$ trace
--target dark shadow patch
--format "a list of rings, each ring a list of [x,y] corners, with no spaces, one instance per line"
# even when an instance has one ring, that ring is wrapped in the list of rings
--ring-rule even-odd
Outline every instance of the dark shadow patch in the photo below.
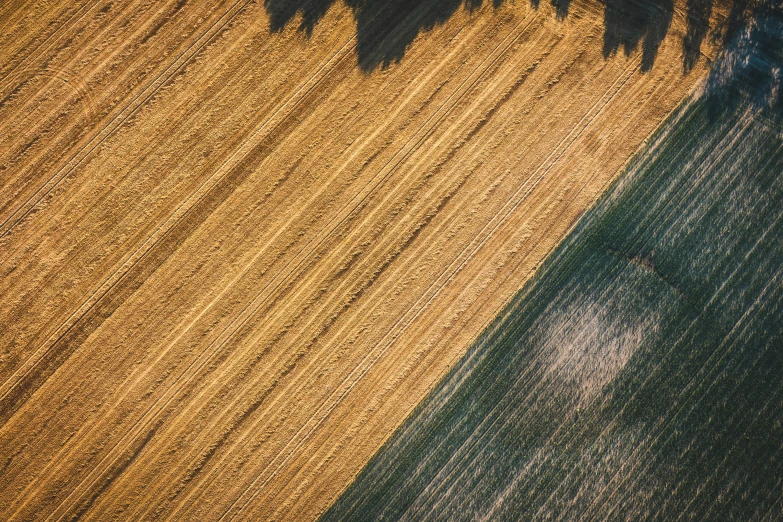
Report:
[[[370,71],[379,66],[386,67],[401,60],[408,48],[422,31],[430,31],[438,25],[445,23],[463,4],[462,0],[366,0],[356,9],[357,31],[357,45],[359,65],[364,71]],[[470,9],[477,9],[481,4],[481,0],[467,0],[464,5]]]
[[[551,3],[555,10],[557,19],[560,20],[564,20],[568,14],[568,11],[572,0],[551,0]]]
[[[364,72],[369,72],[380,66],[386,67],[401,60],[408,48],[419,34],[446,22],[462,6],[471,11],[481,8],[484,0],[345,0],[346,5],[353,10],[357,25],[357,49],[359,65]],[[324,16],[335,0],[265,0],[264,5],[270,17],[271,31],[276,32],[282,30],[290,21],[299,16],[301,20],[298,29],[309,36],[317,22]],[[502,4],[503,0],[493,0],[493,6],[497,8]]]
[[[357,26],[357,42],[358,64],[363,71],[367,72],[399,62],[418,35],[447,22],[461,7],[471,11],[481,7],[486,0],[342,0],[353,12]],[[655,62],[659,48],[670,28],[674,12],[674,0],[605,0],[603,55],[608,58],[621,50],[628,56],[641,47],[643,72],[649,71]],[[683,38],[683,69],[686,74],[692,70],[700,58],[703,42],[711,36],[714,43],[731,40],[732,28],[742,27],[752,10],[750,0],[733,0],[729,19],[722,27],[709,29],[715,0],[686,0],[686,33]],[[294,19],[299,18],[299,31],[309,36],[317,24],[337,0],[264,0],[264,6],[270,18],[271,32],[279,32]],[[572,0],[549,0],[558,20],[564,20],[568,15]],[[506,0],[491,0],[493,8],[499,8]],[[529,0],[534,10],[539,8],[541,0]],[[754,2],[753,7],[764,3]]]
[[[711,109],[715,118],[724,111],[733,110],[748,97],[756,109],[767,107],[775,109],[766,113],[768,117],[779,118],[783,115],[783,52],[783,5],[770,1],[764,2],[735,1],[726,22],[715,30],[713,37],[718,40],[722,50],[707,79],[707,94],[712,100]]]
[[[309,36],[317,22],[324,16],[335,0],[264,0],[264,6],[270,18],[270,27],[272,32],[279,32],[294,18],[299,14],[301,19],[299,30],[306,33]]]
[[[649,71],[652,67],[660,45],[667,33],[670,26],[674,10],[674,0],[608,0],[605,9],[604,23],[605,27],[603,53],[605,57],[613,56],[621,47],[627,56],[637,49],[641,44],[642,58],[641,71]]]
[[[687,73],[695,66],[700,56],[702,43],[708,32],[713,0],[688,0],[686,7],[686,34],[683,40],[683,64],[684,72]]]

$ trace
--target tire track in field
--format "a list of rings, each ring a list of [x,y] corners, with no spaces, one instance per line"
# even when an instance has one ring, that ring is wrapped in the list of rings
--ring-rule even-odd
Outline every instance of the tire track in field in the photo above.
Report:
[[[17,107],[10,107],[0,125],[0,135],[15,136],[16,140],[10,141],[4,155],[15,167],[13,176],[8,173],[1,188],[6,197],[0,206],[0,241],[5,235],[4,225],[20,207],[14,209],[18,199],[24,199],[25,193],[35,189],[35,185],[41,182],[45,185],[48,180],[39,179],[37,172],[50,170],[48,163],[55,163],[51,158],[47,159],[47,146],[42,147],[35,156],[27,157],[28,150],[34,145],[42,141],[65,149],[56,160],[61,161],[65,159],[69,150],[76,149],[89,133],[90,121],[80,123],[72,121],[64,127],[58,120],[66,115],[72,105],[71,100],[61,94],[54,97],[62,100],[48,104],[49,112],[31,120],[31,116],[42,107],[41,98],[47,101],[47,93],[54,93],[63,83],[55,81],[60,77],[66,80],[70,77],[77,78],[83,76],[84,91],[91,97],[86,83],[87,75],[73,74],[71,70],[78,70],[82,64],[77,63],[84,53],[65,54],[62,59],[62,51],[66,50],[97,20],[95,31],[81,43],[89,47],[98,39],[110,37],[111,31],[116,29],[114,19],[108,18],[102,21],[103,9],[94,18],[86,21],[84,27],[70,27],[64,36],[50,46],[59,45],[51,54],[11,75],[12,80],[18,76],[21,80],[11,92],[0,101],[0,108],[27,88],[39,83],[37,91],[22,100]],[[120,46],[110,57],[115,57],[124,50],[126,46]],[[86,14],[75,22],[81,23]],[[70,141],[72,145],[68,146],[63,141]],[[81,136],[69,136],[75,132]]]
[[[350,49],[349,45],[353,42],[353,38],[341,48],[339,52],[332,57],[331,61],[336,61],[341,64],[345,64],[344,59],[349,55],[348,52]],[[314,87],[310,88],[310,90],[305,94],[308,96],[314,97],[322,91],[324,87],[329,87],[326,85],[317,91],[313,91]],[[289,114],[284,117],[284,121],[292,119],[295,120],[298,118],[291,118]],[[330,73],[335,73],[335,69],[327,70],[325,74]],[[324,78],[320,78],[316,83],[320,82]],[[196,323],[195,322],[198,318],[190,324]],[[324,66],[325,69],[328,65],[328,64]],[[199,316],[203,315],[203,311]],[[347,66],[351,66],[348,63]]]
[[[76,101],[83,105],[83,119],[88,122],[92,121],[97,113],[97,106],[91,91],[85,82],[80,79],[77,75],[71,73],[67,67],[59,68],[48,68],[38,71],[33,71],[32,74],[41,79],[49,79],[48,85],[55,83],[63,83],[67,85],[76,97]],[[35,137],[22,147],[20,155],[30,148],[40,137]],[[20,76],[32,71],[24,69],[19,74]],[[3,107],[5,100],[0,100],[0,109]],[[26,81],[20,83],[19,88],[26,85]]]
[[[230,182],[246,178],[249,173],[249,164],[241,164],[233,166],[222,186],[210,186],[206,195],[201,196],[193,205],[202,205],[195,208],[198,223],[187,224],[185,215],[177,220],[178,228],[171,232],[166,229],[145,251],[133,253],[118,271],[110,275],[93,295],[66,321],[64,333],[62,326],[55,331],[55,339],[50,347],[37,350],[0,388],[0,427],[5,424],[12,415],[75,350],[78,345],[94,331],[131,295],[141,286],[143,280],[133,281],[133,277],[144,275],[145,280],[184,241],[185,237],[171,239],[171,234],[190,234],[214,209],[237,187]],[[269,145],[278,142],[282,135],[277,135],[268,143],[251,152],[254,157],[266,156],[274,147]],[[188,200],[173,213],[187,214],[192,211],[187,206]],[[124,286],[119,283],[129,278],[130,282]],[[152,92],[144,102],[151,98],[156,92]],[[199,190],[211,182],[210,178]],[[168,224],[168,219],[158,229]],[[128,114],[123,122],[132,115]],[[118,272],[124,268],[127,272]],[[73,317],[78,315],[74,322]]]
[[[474,85],[477,80],[478,82],[478,78],[464,91],[468,92],[470,88]],[[337,300],[341,299],[343,295],[338,293],[340,292],[335,292],[335,294],[339,296],[339,297],[334,298]],[[414,233],[418,234],[421,231],[422,225],[418,226],[416,232]],[[450,155],[451,155],[455,154],[458,150],[453,150]],[[479,126],[484,126],[482,125],[486,122],[483,121],[479,123]],[[395,253],[399,248],[400,247],[395,247],[394,249]],[[329,304],[328,303],[322,308],[328,308]],[[318,314],[315,314],[316,318],[315,321],[319,317]],[[266,410],[264,411],[268,411],[271,406],[268,406]],[[294,301],[297,299],[289,299],[289,301]],[[458,100],[453,103],[456,104],[460,101]],[[227,373],[230,373],[230,370],[226,370]],[[460,141],[467,141],[467,139],[464,139]],[[390,196],[386,198],[390,200],[391,194]],[[384,263],[385,266],[389,263]],[[386,256],[381,256],[385,258],[386,260]],[[313,277],[317,279],[317,278],[318,277],[314,276]],[[317,360],[317,353],[315,357]],[[460,98],[461,100],[461,97],[465,95],[463,94]],[[444,162],[440,162],[441,165]],[[426,138],[422,138],[422,140],[427,138],[425,137]],[[433,188],[433,192],[435,191]],[[424,198],[425,200],[428,198]],[[193,402],[197,402],[199,401],[195,401]],[[444,114],[448,114],[448,111],[447,113]],[[410,151],[413,152],[413,151],[414,150]],[[288,367],[288,365],[285,366]],[[365,288],[367,287],[362,287]],[[275,321],[270,321],[273,322]],[[330,323],[332,322],[331,320]]]
[[[256,488],[257,491],[260,491],[261,488]],[[351,390],[347,390],[346,393],[349,391]],[[477,248],[481,248],[479,247],[481,246],[477,247]],[[445,282],[444,285],[446,284]],[[413,320],[412,318],[411,321]],[[574,139],[576,139],[575,137]],[[488,239],[487,237],[486,239]],[[433,297],[434,299],[434,296]],[[271,406],[270,407],[271,409]]]
[[[88,20],[85,27],[69,27],[73,34],[52,53],[40,63],[28,65],[18,72],[18,76],[24,79],[12,91],[0,101],[0,109],[13,97],[17,95],[27,86],[41,78],[50,78],[49,82],[39,86],[37,92],[25,99],[8,117],[4,124],[0,127],[0,131],[10,132],[14,130],[14,116],[32,114],[40,102],[38,95],[42,92],[51,91],[57,77],[51,75],[64,75],[65,79],[76,77],[87,89],[85,80],[70,72],[73,69],[78,69],[78,63],[83,53],[78,52],[64,58],[63,63],[57,64],[60,53],[73,45],[74,41],[78,39],[79,35],[87,30],[92,20]],[[110,39],[113,32],[118,32],[116,27],[118,20],[111,17],[102,22],[98,22],[96,28],[81,43],[83,47],[89,47],[104,39]],[[103,59],[101,66],[120,55],[126,50],[128,46],[117,46],[113,53]],[[145,31],[148,25],[142,23],[127,39],[132,42],[136,36]],[[52,107],[50,113],[46,115],[46,120],[52,120],[56,118],[53,114],[61,112],[63,104]],[[27,151],[41,136],[37,136],[27,143],[20,146],[21,151],[20,155]],[[100,65],[86,72],[85,77],[100,69]],[[97,19],[108,11],[104,7],[93,20]],[[168,6],[164,4],[164,8],[153,14],[158,14],[165,11]],[[125,9],[133,11],[134,5],[132,4]],[[75,22],[78,24],[84,16]]]
[[[351,390],[353,385],[345,389],[339,398],[335,400],[330,399],[334,396],[349,382],[356,383],[369,371],[375,361],[367,365],[365,369],[358,378],[352,379],[350,378],[360,367],[365,366],[365,361],[373,354],[369,353],[354,369],[349,376],[345,378],[342,382],[327,400],[323,402],[319,408],[304,424],[304,425],[291,440],[301,437],[301,442],[293,449],[288,453],[287,458],[294,454],[309,436],[317,429],[321,426],[331,412],[339,405],[342,400]],[[406,312],[383,338],[382,343],[387,337],[392,336],[388,342],[384,343],[386,348],[391,345],[399,333],[406,328],[417,318],[419,313],[436,297],[440,289],[421,306],[418,305],[422,298]],[[459,141],[466,143],[476,134],[480,131],[491,118],[499,107],[520,87],[524,79],[528,76],[530,71],[526,71],[522,78],[522,80],[512,85],[511,89],[502,97],[498,104],[494,105],[485,116],[480,119],[473,129],[471,129],[465,138]],[[257,492],[261,491],[266,484],[287,462],[284,462],[279,465],[277,470],[271,473],[267,481],[255,487],[256,485],[249,486],[245,491],[249,491],[252,487]],[[444,160],[440,162],[436,170],[438,170],[454,156],[461,149],[457,148],[453,148],[449,152]],[[320,353],[314,356],[310,367],[301,371],[306,372],[314,372],[323,367],[313,369],[312,366],[320,362],[319,356],[324,354]],[[403,320],[405,316],[415,311],[414,316],[410,318],[407,324],[401,328],[399,328],[400,332],[395,335],[394,330]],[[312,427],[308,433],[300,437],[301,433],[312,420],[317,417],[320,419],[315,426]],[[441,286],[445,286],[455,273],[459,272],[459,267],[457,270],[449,274],[449,270],[444,271],[439,278],[439,280],[448,274],[448,276]],[[300,384],[300,389],[292,391],[288,389],[281,394],[291,394],[295,395],[306,383]],[[465,93],[469,92],[480,79],[481,75],[466,89]],[[490,70],[500,56],[498,56],[484,71]],[[375,358],[376,361],[385,353],[385,349],[381,349],[381,353]],[[431,189],[430,196],[438,191],[438,187]],[[329,407],[327,412],[323,414],[321,410],[325,406]],[[268,406],[265,411],[269,412],[273,408],[274,404]],[[432,284],[425,294],[434,287],[436,283]],[[507,47],[513,44],[512,40]],[[428,200],[428,197],[424,197],[423,200]],[[253,501],[250,498],[246,503]],[[470,115],[470,110],[465,112]],[[282,454],[278,452],[278,457]],[[242,511],[242,507],[237,511]],[[419,233],[420,229],[415,232]],[[445,205],[438,205],[441,207]]]
[[[50,49],[62,37],[59,33],[67,31],[67,28],[80,22],[87,13],[78,14],[86,8],[88,13],[98,3],[97,0],[94,4],[86,3],[61,24],[54,32],[47,37],[34,48],[29,50],[25,57],[4,74],[4,77],[0,81],[0,92],[7,88],[8,84],[15,75],[16,71],[23,67],[26,69],[29,68],[29,63],[36,60]],[[19,55],[22,51],[18,51],[14,56],[9,59],[8,63],[12,63],[15,57]],[[0,108],[4,104],[5,98],[0,103]]]
[[[7,218],[0,225],[0,240],[4,237],[33,211],[60,182],[64,179],[111,135],[151,100],[161,87],[177,76],[199,52],[203,48],[221,34],[228,25],[252,0],[237,0],[214,24],[209,27],[168,66],[164,68],[163,72],[144,87],[111,119],[65,162],[45,183]]]
[[[616,90],[589,121],[583,125],[576,126],[554,149],[550,155],[541,165],[548,165],[547,172],[558,159],[564,155],[567,150],[578,138],[581,133],[600,113],[611,101],[632,75],[639,68],[639,64],[632,63],[625,70],[626,76]],[[529,195],[544,176],[543,172],[535,181],[532,187],[524,191],[524,193],[520,198],[519,195],[525,186],[521,187],[508,202],[504,207],[505,208],[514,203],[512,206],[495,225],[488,234],[483,231],[476,236],[482,238],[481,242],[472,250],[470,255],[465,257],[460,266],[455,273],[462,269],[467,262],[475,256],[475,254],[508,217]],[[576,130],[577,128],[581,128],[578,134],[572,138],[572,139],[558,155],[557,152],[561,147]],[[583,122],[600,103],[600,99],[583,118]],[[438,292],[443,288],[448,281],[446,281],[439,287]],[[549,159],[557,154],[557,158],[553,160]],[[622,78],[622,74],[615,83],[619,82]],[[480,432],[480,426],[476,428],[476,432]],[[490,222],[485,229],[489,227],[492,223]],[[535,171],[531,176],[531,178],[535,176]],[[500,215],[503,211],[502,210],[496,215]],[[541,170],[540,166],[537,170]]]
[[[305,255],[303,261],[307,259],[312,253],[314,250],[314,248],[313,248],[308,255]],[[368,197],[369,197],[369,193],[373,190],[371,189],[369,189],[368,192],[368,194],[363,197],[362,202]],[[315,248],[324,242],[328,237],[324,237],[319,244]],[[209,360],[207,360],[201,365],[202,367],[208,364]],[[171,399],[172,401],[174,397],[174,394],[172,394],[172,396],[170,400],[168,401],[169,403]],[[336,228],[342,223],[342,221],[337,225],[333,227]],[[161,411],[167,405],[164,405],[164,407],[160,408]],[[248,264],[248,266],[252,265],[252,262]],[[402,159],[401,159],[397,161],[399,162],[398,163],[402,161]],[[415,144],[418,146],[420,143]],[[195,322],[198,318],[197,319],[192,322],[195,323]],[[419,141],[421,141],[425,138],[423,138]],[[388,177],[388,172],[387,175]],[[344,221],[345,217],[343,220]],[[203,315],[203,312],[202,313]],[[176,343],[176,340],[175,341]],[[219,349],[219,346],[218,347]]]
[[[155,231],[142,248],[133,253],[125,264],[110,276],[94,295],[77,312],[78,318],[56,337],[50,346],[39,351],[0,388],[0,425],[4,425],[17,410],[76,349],[93,332],[126,300],[141,286],[144,282],[206,219],[250,174],[254,166],[263,161],[286,135],[289,130],[298,124],[297,119],[315,108],[316,104],[303,101],[315,97],[330,85],[322,85],[318,91],[312,91],[324,77],[319,78],[314,86],[305,91],[302,100],[295,100],[313,77],[309,77],[305,83],[267,122],[273,121],[289,104],[294,104],[289,113],[273,125],[266,136],[248,151],[238,150],[224,165],[235,161],[221,177],[216,175],[224,170],[223,165]],[[334,56],[327,60],[327,65],[336,60],[339,64],[347,55],[349,42]],[[324,73],[340,73],[336,70]],[[265,124],[257,133],[263,132]]]
[[[104,22],[98,22],[97,27],[97,33],[90,36],[86,41],[86,43],[94,42],[98,38],[106,37],[111,38],[110,32],[117,29],[115,27],[117,20],[109,18]],[[48,61],[44,62],[43,66],[52,68],[49,62],[56,61],[60,52],[70,46],[77,37],[78,36],[72,36],[56,50],[53,56],[49,57]],[[71,159],[80,152],[80,150],[89,144],[89,133],[85,136],[83,136],[69,148],[75,149],[71,157]],[[28,164],[22,171],[22,173],[26,170],[30,171],[33,170],[45,168],[46,159],[41,164],[41,159],[45,157],[45,150],[43,153],[38,155],[32,165]],[[25,113],[25,107],[29,107],[31,104],[35,103],[36,97],[30,97],[21,108],[17,108],[17,112]],[[148,28],[148,25],[141,25],[131,36],[130,40],[142,33]],[[80,58],[81,54],[76,54],[66,59],[70,60],[65,64],[73,64]],[[120,53],[125,51],[123,50],[128,48],[121,45],[114,53],[110,55],[108,59],[115,57]],[[132,21],[127,17],[121,15],[124,13],[118,13],[119,20],[125,20],[125,24],[121,28],[128,24]],[[7,224],[5,220],[1,226],[0,224],[0,231],[3,235],[9,231],[2,228]],[[6,209],[3,209],[4,219],[9,219],[13,218],[13,211],[10,216],[6,213]],[[49,119],[54,118],[50,115],[57,113],[58,107],[55,106],[50,113]],[[114,112],[122,111],[122,106],[119,105],[114,108]],[[20,175],[16,182],[17,184],[25,180]],[[68,67],[59,66],[55,66],[54,69],[68,69]],[[28,79],[17,88],[21,88],[32,79]],[[93,132],[93,137],[101,132],[96,128]],[[66,160],[64,165],[59,168],[65,168],[70,160]],[[60,161],[67,158],[64,152],[63,157],[57,159]],[[55,167],[53,176],[56,177],[58,171]],[[24,207],[24,203],[21,207],[17,208],[14,212],[18,211]],[[41,90],[46,90],[49,86],[42,86]],[[137,25],[140,20],[136,20],[132,22]],[[31,183],[33,179],[28,179],[26,183]],[[111,119],[108,119],[107,125],[111,124]],[[101,66],[105,65],[107,60],[104,60]],[[27,174],[27,178],[29,178],[33,175],[31,174]],[[139,13],[134,13],[134,16],[140,16]],[[33,143],[29,143],[24,147],[28,147]],[[132,93],[125,96],[126,100]],[[144,86],[143,82],[140,87],[141,88],[145,87]],[[46,183],[42,184],[45,188]],[[170,6],[164,6],[165,9]],[[107,7],[111,7],[110,3]],[[113,107],[109,107],[110,111]],[[39,162],[36,166],[35,162]],[[23,193],[21,197],[25,197]],[[36,194],[32,194],[31,198]],[[165,68],[165,65],[160,68]],[[71,125],[71,130],[74,128]],[[67,176],[67,173],[62,175]],[[102,12],[106,10],[105,7]],[[158,13],[162,12],[160,9]],[[30,212],[34,213],[34,210]],[[51,179],[46,181],[51,181]]]
[[[253,428],[242,425],[266,402],[266,398],[276,391],[277,385],[297,369],[298,365],[318,341],[319,337],[327,333],[357,299],[379,279],[389,266],[393,264],[406,248],[416,240],[421,232],[436,215],[438,211],[447,205],[454,194],[462,186],[458,186],[440,201],[435,211],[428,215],[427,219],[408,235],[401,245],[394,248],[392,255],[383,256],[384,261],[378,268],[373,271],[369,280],[363,281],[361,286],[350,294],[341,308],[335,313],[329,316],[328,320],[318,328],[318,335],[307,340],[294,356],[285,363],[284,370],[276,377],[274,386],[265,388],[261,396],[253,402],[249,408],[244,408],[240,417],[237,421],[230,424],[228,429],[223,430],[220,438],[215,442],[209,445],[209,457],[211,458],[218,449],[226,443],[234,431],[243,428],[245,432]],[[199,458],[197,467],[188,471],[187,476],[192,478],[199,473],[206,464],[206,460]],[[185,485],[180,481],[178,490],[171,495],[175,497],[184,489]],[[343,300],[344,296],[335,292],[335,299]],[[189,496],[179,502],[179,506],[188,501]],[[196,488],[195,492],[204,492],[206,488]],[[167,516],[167,520],[176,515],[175,511]],[[313,321],[320,319],[318,315]],[[265,411],[270,411],[268,406]]]
[[[136,442],[127,456],[123,459],[115,463],[115,467],[105,478],[91,495],[74,506],[70,511],[65,513],[60,519],[66,518],[70,521],[81,520],[84,516],[92,507],[99,498],[109,489],[116,479],[120,476],[132,465],[135,460],[146,448],[151,439],[154,437],[162,422],[159,422],[140,440]]]
[[[417,318],[419,313],[428,306],[429,302],[433,300],[446,284],[448,284],[452,277],[461,270],[461,268],[449,275],[437,290],[430,298],[426,304],[420,307],[411,307],[408,312],[411,312],[415,310],[415,314],[409,321],[402,330],[406,328]],[[379,354],[373,362],[369,363],[361,376],[353,380],[354,383],[358,382],[372,366],[383,354]],[[352,390],[353,384],[350,387],[346,389],[342,397],[333,403],[338,404],[342,399],[346,395]],[[483,244],[491,238],[491,233],[490,236],[485,236],[483,243],[476,248],[480,249]],[[331,413],[331,408],[330,411],[323,415],[322,420]],[[395,340],[391,339],[387,344],[384,350]],[[466,262],[471,260],[472,256],[466,257]],[[445,271],[441,276],[441,278],[447,274]],[[261,488],[254,488],[258,491],[261,491]],[[361,364],[356,367],[357,369],[362,366]],[[344,382],[348,381],[347,377]],[[387,336],[392,333],[391,331]]]
[[[16,164],[16,174],[3,189],[11,188],[12,199],[0,208],[5,220],[0,226],[0,240],[5,235],[4,226],[24,204],[15,210],[10,206],[19,197],[24,197],[25,187],[38,182],[36,172],[54,170],[53,176],[44,182],[44,186],[58,175],[58,171],[89,145],[90,139],[101,132],[96,126],[101,122],[96,120],[98,109],[87,83],[88,78],[102,72],[105,77],[112,68],[112,61],[120,61],[126,55],[143,49],[145,40],[177,14],[184,4],[180,2],[172,7],[171,2],[150,15],[152,21],[158,18],[156,25],[150,29],[151,23],[143,23],[145,13],[138,12],[138,6],[128,5],[113,18],[104,16],[112,6],[111,2],[83,27],[71,28],[77,36],[72,36],[42,64],[27,67],[18,74],[25,79],[0,103],[0,109],[13,96],[28,86],[38,89],[7,114],[5,124],[0,126],[0,133],[18,134],[25,138],[12,143],[8,151]],[[27,116],[35,113],[40,105],[42,93],[51,93],[64,84],[74,90],[74,83],[77,87],[77,98],[74,103],[64,95],[59,102],[50,105],[48,113],[38,115],[33,125]],[[111,54],[104,56],[99,52],[86,66],[82,62],[85,48],[99,49],[102,42],[110,40],[123,30],[124,25],[131,25],[126,45],[117,45]],[[84,104],[85,122],[72,121],[67,125],[59,125],[57,121],[80,101]],[[40,140],[43,134],[47,143],[52,143],[63,149],[59,156],[51,158],[45,145],[36,155],[25,159],[27,151]],[[60,51],[72,46],[74,40],[79,41],[81,50],[59,61]],[[124,84],[129,78],[121,73],[108,87]],[[108,113],[122,111],[121,104],[105,103]],[[161,62],[150,66],[141,73],[147,76],[146,70],[165,69],[165,63]],[[130,69],[143,67],[144,63],[132,63]],[[132,91],[121,97],[125,102],[132,97]],[[99,19],[94,30],[90,30],[90,24]],[[80,41],[80,35],[88,32],[90,36]],[[125,20],[125,24],[116,27],[120,20]],[[14,155],[12,148],[19,149]],[[143,88],[145,84],[141,82],[139,87]],[[22,125],[23,120],[30,126]],[[185,42],[186,38],[175,43]],[[65,172],[62,179],[69,175]],[[130,17],[125,15],[130,10]]]
[[[64,317],[64,324],[60,324],[59,328],[55,328],[54,332],[44,332],[38,337],[43,337],[37,342],[51,343],[57,336],[59,332],[63,332],[66,326],[70,326],[74,318],[79,315],[79,310],[83,311],[87,305],[91,303],[89,294],[85,294],[82,299],[87,299],[86,303],[79,307],[77,302],[72,304],[76,305],[72,307],[74,311],[70,317]],[[257,127],[258,123],[262,118],[260,111],[257,121],[248,122],[248,131],[238,134],[236,139],[222,142],[223,150],[229,152],[233,152],[251,132],[251,131]],[[148,216],[149,225],[144,226],[152,233],[153,239],[157,232],[152,227],[165,218],[167,213],[174,212],[178,209],[167,206],[153,216]],[[139,153],[140,157],[137,157],[134,162],[127,165],[127,170],[131,172],[138,168],[145,168],[144,162],[150,157],[149,147],[146,149],[141,149]],[[117,270],[129,257],[133,257],[133,251],[122,255],[126,258],[117,260],[100,271],[111,281],[111,274],[108,269]],[[58,280],[58,275],[55,271],[51,271],[49,275],[38,285],[42,286],[50,286],[56,284]],[[202,176],[197,179],[199,183],[210,173],[210,169],[220,167],[220,160],[206,166]],[[111,192],[91,201],[91,206],[99,208],[106,205],[105,198],[111,194]],[[134,236],[139,245],[148,239],[147,231],[140,231],[136,230]],[[222,95],[220,90],[213,90],[209,93],[205,93],[202,97],[208,102],[216,96]],[[198,185],[190,184],[193,185],[179,191],[185,196],[198,189]],[[187,120],[184,120],[177,124],[181,129],[188,124]],[[161,133],[173,132],[177,129],[171,128],[169,129],[160,129]],[[170,168],[175,169],[179,168],[176,164]],[[100,289],[100,281],[97,281],[98,287]],[[141,232],[145,233],[142,238]],[[96,293],[101,294],[100,290]],[[236,72],[241,74],[241,71]]]

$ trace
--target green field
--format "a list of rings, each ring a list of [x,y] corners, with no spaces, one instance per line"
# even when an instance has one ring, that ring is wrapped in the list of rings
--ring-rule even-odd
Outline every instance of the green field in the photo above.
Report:
[[[323,520],[606,520],[783,520],[783,110],[781,106],[781,18],[769,15],[739,29],[701,92],[693,96],[659,129],[610,190],[579,224],[458,364],[372,460],[327,514]]]

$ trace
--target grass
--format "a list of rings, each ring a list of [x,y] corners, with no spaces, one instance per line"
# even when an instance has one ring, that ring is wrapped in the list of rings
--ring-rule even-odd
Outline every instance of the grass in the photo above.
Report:
[[[756,34],[741,32],[711,76],[705,91],[686,102],[657,132],[604,197],[584,218],[463,358],[376,455],[322,520],[527,520],[531,519],[742,520],[778,519],[783,511],[783,184],[783,104],[774,100],[780,45],[743,45]],[[753,27],[759,30],[780,25],[765,23]]]

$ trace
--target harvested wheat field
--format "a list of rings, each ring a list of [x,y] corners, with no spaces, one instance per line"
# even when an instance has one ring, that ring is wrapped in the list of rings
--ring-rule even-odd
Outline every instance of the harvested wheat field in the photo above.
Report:
[[[684,1],[640,17],[629,2],[514,3],[447,2],[247,2],[103,1],[3,2],[0,9],[0,516],[4,520],[309,520],[325,512],[428,391],[443,377],[643,143],[703,78],[710,60],[682,43],[688,30]],[[724,16],[717,6],[707,16]]]

